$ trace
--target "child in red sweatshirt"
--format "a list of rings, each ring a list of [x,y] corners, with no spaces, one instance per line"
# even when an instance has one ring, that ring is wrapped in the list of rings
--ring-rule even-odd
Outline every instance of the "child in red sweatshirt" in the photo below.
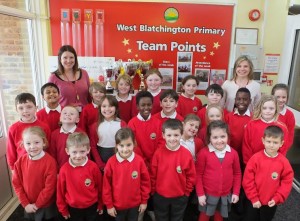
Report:
[[[283,130],[284,134],[284,142],[282,146],[279,150],[285,156],[289,148],[289,142],[288,140],[289,136],[289,132],[285,124],[279,121],[278,120],[279,113],[278,102],[274,96],[270,95],[263,95],[255,108],[253,115],[253,119],[247,123],[245,127],[243,143],[242,148],[242,152],[244,164],[246,165],[249,159],[256,153],[264,149],[264,146],[261,139],[267,126],[274,125],[279,126]]]
[[[229,113],[225,116],[225,120],[228,124],[230,132],[230,137],[229,142],[230,146],[236,150],[238,152],[240,160],[240,163],[242,163],[242,147],[244,135],[244,129],[247,123],[251,120],[252,116],[252,114],[248,108],[251,103],[251,96],[250,91],[246,88],[241,88],[237,91],[235,99],[235,106],[234,111]]]
[[[75,107],[71,106],[65,106],[62,110],[60,118],[61,126],[60,128],[52,132],[51,137],[52,142],[51,143],[48,149],[49,154],[56,160],[59,170],[63,165],[64,163],[68,161],[69,158],[65,150],[66,146],[66,141],[68,137],[69,134],[76,132],[82,132],[82,129],[77,127],[76,123],[78,123],[79,119],[79,113],[77,109]]]
[[[118,220],[136,221],[139,215],[145,211],[150,192],[150,177],[146,165],[141,157],[133,152],[135,144],[135,139],[134,134],[130,128],[120,128],[115,136],[116,144],[116,154],[108,160],[104,170],[103,183],[103,201],[107,208],[107,213]]]
[[[162,108],[162,110],[152,116],[160,120],[162,124],[168,119],[177,119],[181,121],[183,121],[183,117],[179,115],[176,111],[176,108],[178,104],[178,101],[179,97],[176,91],[172,89],[167,89],[163,91],[160,96],[160,105]]]
[[[56,213],[55,204],[55,194],[57,179],[57,168],[55,160],[47,153],[43,149],[47,148],[48,142],[45,133],[42,128],[36,126],[25,128],[22,137],[22,143],[27,154],[23,155],[15,164],[14,172],[12,178],[12,183],[16,194],[21,204],[25,210],[24,217],[30,220],[49,220],[55,217]]]
[[[200,128],[206,127],[207,126],[206,121],[206,117],[207,107],[212,104],[214,104],[222,106],[221,103],[224,93],[223,89],[222,88],[219,84],[212,84],[208,86],[205,92],[205,96],[207,97],[207,105],[203,105],[203,109],[202,107],[197,113],[197,116],[200,118],[201,122]],[[227,110],[223,108],[224,117],[228,114]]]
[[[101,99],[106,95],[106,90],[105,86],[98,82],[94,82],[90,85],[89,89],[89,93],[93,101],[85,106],[80,114],[80,120],[78,124],[79,129],[80,128],[88,134],[89,134],[90,127],[95,123],[98,122],[99,112],[99,108]]]
[[[121,119],[127,123],[129,122],[132,117],[132,111],[131,111],[133,99],[133,94],[131,94],[131,92],[133,88],[132,82],[132,78],[127,74],[120,74],[116,81],[116,88],[117,92],[115,95],[118,102],[120,119]]]
[[[272,90],[271,94],[276,97],[277,101],[278,101],[279,111],[279,115],[278,120],[286,125],[286,126],[288,130],[289,134],[288,143],[289,141],[288,147],[289,147],[293,144],[294,140],[295,119],[295,117],[292,111],[288,109],[286,105],[288,101],[289,95],[289,88],[287,85],[280,83],[278,84],[276,84],[272,89]]]
[[[66,151],[69,156],[69,161],[63,165],[59,173],[57,185],[57,206],[59,211],[65,219],[71,218],[71,220],[83,220],[96,221],[98,214],[102,214],[102,175],[96,163],[88,159],[87,155],[90,153],[90,145],[88,136],[83,132],[76,132],[69,135],[66,144]]]
[[[192,113],[195,114],[202,108],[202,102],[195,94],[199,84],[199,82],[198,78],[192,75],[188,75],[182,79],[182,88],[183,92],[179,97],[177,109],[176,108],[177,113],[184,117],[188,114]]]
[[[174,119],[169,119],[164,123],[162,128],[163,134],[163,138],[165,139],[166,145],[159,148],[155,153],[152,160],[150,177],[151,175],[151,183],[153,198],[154,210],[155,216],[157,221],[163,221],[168,220],[172,221],[179,220],[183,220],[184,212],[188,202],[188,198],[195,184],[196,178],[195,164],[191,153],[184,147],[180,145],[180,141],[183,131],[183,126],[180,120]]]
[[[37,118],[44,123],[49,125],[51,132],[52,132],[60,127],[60,115],[62,107],[59,103],[60,93],[58,86],[54,83],[48,82],[41,87],[41,94],[46,103],[46,107],[40,110],[36,113]]]
[[[49,126],[36,118],[36,113],[37,109],[35,97],[29,93],[22,93],[17,95],[15,99],[15,103],[16,109],[19,115],[20,119],[9,127],[8,133],[7,146],[7,163],[11,170],[13,170],[15,162],[22,156],[27,153],[21,145],[22,138],[22,134],[25,129],[29,127],[38,126],[42,128],[46,134],[48,142],[50,142],[51,138],[51,132]]]
[[[243,186],[248,200],[246,208],[246,212],[245,221],[251,221],[255,220],[260,221],[271,221],[275,214],[276,210],[278,204],[282,204],[287,198],[291,190],[294,174],[290,164],[286,157],[277,151],[283,146],[283,138],[284,134],[282,129],[277,126],[273,125],[266,128],[262,139],[264,146],[264,150],[262,150],[253,155],[247,163],[243,179]]]
[[[131,119],[128,124],[128,127],[132,129],[135,135],[137,143],[137,147],[135,150],[136,153],[143,157],[143,158],[148,168],[149,167],[154,153],[159,146],[163,144],[162,134],[161,129],[161,123],[159,119],[152,117],[151,113],[153,105],[153,97],[151,93],[147,91],[139,91],[136,96],[136,105],[139,111],[139,114]]]

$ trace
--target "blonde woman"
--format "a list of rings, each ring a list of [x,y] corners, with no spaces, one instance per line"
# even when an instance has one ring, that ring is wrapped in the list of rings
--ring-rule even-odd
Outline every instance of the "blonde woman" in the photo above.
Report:
[[[231,80],[227,80],[223,83],[222,87],[224,91],[223,101],[224,103],[224,108],[231,112],[234,109],[234,105],[236,93],[238,89],[244,87],[248,89],[250,91],[251,95],[251,103],[249,106],[249,111],[253,111],[255,105],[257,104],[261,97],[261,93],[260,84],[257,82],[253,80],[253,64],[251,60],[246,56],[240,56],[236,61],[234,65],[233,73],[233,77]]]

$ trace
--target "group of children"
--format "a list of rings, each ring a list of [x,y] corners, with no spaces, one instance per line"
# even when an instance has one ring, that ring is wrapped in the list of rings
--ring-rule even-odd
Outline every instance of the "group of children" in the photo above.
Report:
[[[93,101],[79,113],[77,109],[71,106],[60,107],[59,102],[59,89],[54,83],[47,83],[40,89],[47,106],[36,113],[37,109],[34,96],[28,93],[22,93],[16,97],[16,107],[21,119],[10,127],[8,135],[7,156],[8,164],[13,172],[13,185],[27,218],[35,220],[52,220],[55,216],[56,205],[60,214],[64,219],[79,220],[97,220],[98,214],[108,214],[116,220],[143,220],[143,215],[147,210],[152,220],[163,221],[169,220],[178,221],[183,220],[186,207],[196,201],[200,212],[199,221],[209,220],[212,215],[216,221],[230,216],[231,204],[246,204],[246,211],[232,210],[237,213],[242,213],[244,220],[271,220],[276,212],[276,205],[284,202],[292,187],[293,171],[285,155],[293,141],[293,133],[295,122],[293,115],[285,106],[288,98],[288,87],[280,83],[274,87],[271,95],[264,95],[252,114],[248,108],[252,96],[247,88],[240,88],[236,93],[235,108],[231,113],[222,108],[223,89],[218,84],[212,84],[206,89],[208,104],[202,108],[202,102],[195,94],[199,80],[193,76],[187,76],[182,82],[184,91],[180,96],[173,89],[161,90],[160,85],[163,78],[157,69],[149,71],[146,76],[147,91],[140,91],[134,97],[130,92],[132,88],[132,80],[127,74],[120,75],[117,81],[117,92],[115,96],[106,94],[104,86],[98,83],[92,83],[89,91]],[[245,192],[247,200],[239,200],[241,193]]]

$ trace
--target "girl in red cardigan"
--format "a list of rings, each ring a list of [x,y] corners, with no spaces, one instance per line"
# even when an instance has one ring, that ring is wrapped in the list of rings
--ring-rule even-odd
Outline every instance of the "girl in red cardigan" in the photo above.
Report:
[[[280,149],[279,152],[286,156],[289,146],[289,140],[288,142],[289,133],[285,124],[279,121],[278,122],[279,110],[277,99],[271,95],[263,95],[254,110],[253,119],[247,123],[245,127],[243,143],[242,148],[242,153],[244,164],[246,165],[250,158],[256,153],[265,148],[262,141],[263,134],[265,129],[269,126],[273,125],[278,126],[283,130],[284,134],[284,141],[283,145]]]
[[[222,121],[217,120],[210,123],[207,129],[207,136],[210,142],[206,148],[201,149],[198,155],[196,163],[197,180],[196,181],[196,191],[198,196],[200,215],[198,221],[208,221],[214,214],[214,221],[222,221],[224,217],[228,217],[228,213],[230,210],[230,203],[237,203],[239,199],[239,193],[241,185],[241,171],[239,161],[238,153],[227,144],[229,134],[228,125]]]
[[[12,184],[21,204],[25,209],[25,218],[32,220],[42,220],[46,219],[48,220],[54,218],[56,213],[55,204],[55,196],[57,177],[57,170],[56,161],[49,154],[44,151],[48,144],[45,133],[42,128],[36,126],[25,129],[22,135],[23,140],[22,142],[27,154],[23,155],[15,164],[12,180]]]
[[[104,169],[104,167],[109,158],[113,156],[115,153],[114,149],[116,144],[115,141],[115,135],[119,129],[126,126],[126,123],[122,120],[119,117],[118,101],[114,96],[110,95],[106,95],[101,99],[99,109],[99,122],[94,123],[91,128],[89,136],[91,144],[91,146],[96,148],[91,148],[92,154],[94,160],[100,168],[100,169]]]
[[[115,137],[116,145],[116,154],[108,160],[104,171],[103,184],[103,201],[107,208],[107,211],[110,216],[114,217],[118,220],[136,221],[139,215],[145,211],[150,192],[150,177],[146,166],[143,159],[138,155],[133,152],[135,144],[135,139],[133,131],[129,128],[122,128],[117,132]]]
[[[288,147],[292,147],[291,146],[293,143],[294,139],[295,119],[293,112],[288,109],[287,110],[286,104],[288,100],[289,96],[289,89],[287,85],[280,83],[278,84],[276,84],[272,89],[272,90],[271,94],[275,96],[278,102],[279,110],[279,116],[278,120],[286,124],[289,134],[289,143]]]

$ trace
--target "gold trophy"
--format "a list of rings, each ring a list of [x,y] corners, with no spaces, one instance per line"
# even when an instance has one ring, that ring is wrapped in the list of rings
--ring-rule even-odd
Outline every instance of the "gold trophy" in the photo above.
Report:
[[[152,64],[152,60],[147,61],[137,60],[139,61],[132,60],[128,60],[126,67],[126,73],[133,79],[137,73],[140,78],[139,92],[146,89],[144,81],[144,76],[149,69],[150,69]]]

